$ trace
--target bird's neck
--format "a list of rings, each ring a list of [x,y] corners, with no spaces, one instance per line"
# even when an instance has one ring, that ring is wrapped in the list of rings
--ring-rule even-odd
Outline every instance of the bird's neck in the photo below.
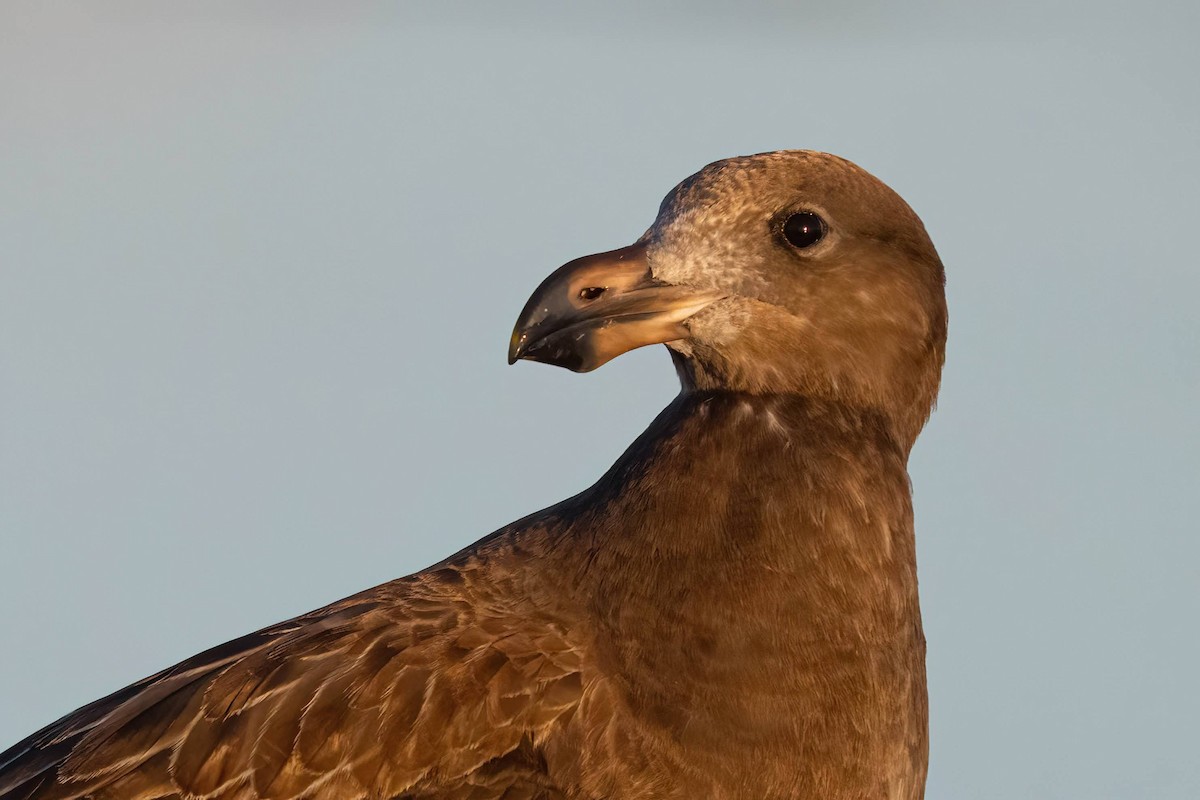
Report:
[[[905,448],[896,442],[886,421],[865,411],[800,396],[691,391],[680,395],[592,488],[560,506],[563,535],[570,540],[602,536],[578,581],[619,604],[621,596],[695,606],[698,614],[731,607],[731,600],[795,610],[798,599],[818,619],[830,613],[829,626],[836,627],[850,617],[860,617],[855,624],[896,625],[915,608],[915,560]]]
[[[701,393],[712,392],[748,398],[767,394],[778,404],[794,409],[800,419],[815,409],[836,408],[844,417],[865,420],[885,426],[907,454],[932,412],[938,390],[944,351],[935,339],[921,343],[918,348],[885,347],[886,335],[869,339],[871,348],[853,358],[837,349],[807,354],[780,366],[762,358],[760,352],[772,353],[778,342],[757,332],[740,337],[740,351],[727,347],[721,352],[693,342],[688,344],[690,357],[678,351],[679,345],[668,348],[685,392]],[[874,358],[880,363],[865,363]]]

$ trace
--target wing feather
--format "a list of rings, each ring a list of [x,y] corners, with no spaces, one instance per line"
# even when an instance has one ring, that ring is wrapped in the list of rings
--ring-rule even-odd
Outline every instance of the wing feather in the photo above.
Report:
[[[154,800],[160,798],[276,800],[322,800],[427,794],[438,786],[458,786],[472,796],[501,797],[508,787],[520,794],[544,792],[543,780],[526,775],[530,767],[494,768],[573,708],[581,696],[580,654],[553,619],[468,570],[444,567],[375,590],[216,648],[63,718],[0,756],[0,800],[72,800],[85,797]]]

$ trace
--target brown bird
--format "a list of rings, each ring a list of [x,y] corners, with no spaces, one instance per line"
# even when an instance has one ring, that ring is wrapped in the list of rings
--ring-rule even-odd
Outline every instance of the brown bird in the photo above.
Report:
[[[212,649],[74,712],[0,755],[0,799],[9,800],[199,798],[283,800],[426,798],[791,798],[911,800],[923,796],[927,756],[926,694],[907,456],[934,403],[942,367],[947,321],[941,263],[919,219],[893,191],[854,164],[827,154],[792,150],[716,162],[670,192],[653,225],[634,245],[567,263],[536,289],[516,324],[509,355],[587,371],[638,345],[667,344],[683,390],[595,486],[501,529],[440,564]]]

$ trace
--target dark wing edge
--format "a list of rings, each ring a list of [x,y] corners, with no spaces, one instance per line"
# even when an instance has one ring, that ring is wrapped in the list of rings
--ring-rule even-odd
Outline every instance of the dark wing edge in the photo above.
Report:
[[[179,796],[276,800],[398,796],[460,781],[545,736],[547,729],[572,713],[581,696],[580,653],[561,626],[473,569],[448,565],[370,590],[325,608],[220,645],[73,712],[0,754],[0,800],[70,800],[87,797],[133,800]]]

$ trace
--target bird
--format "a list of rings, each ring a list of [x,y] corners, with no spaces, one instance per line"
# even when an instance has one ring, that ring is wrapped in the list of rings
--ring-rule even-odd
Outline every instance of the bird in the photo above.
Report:
[[[638,346],[666,345],[681,391],[596,483],[571,498],[505,526],[436,565],[215,647],[70,713],[0,754],[1,800],[268,800],[752,798],[914,800],[924,795],[928,753],[927,697],[908,456],[936,404],[948,332],[943,265],[920,218],[892,188],[848,160],[817,151],[787,150],[715,161],[679,184],[665,198],[651,227],[630,246],[569,261],[544,280],[521,312],[509,343],[509,361],[530,360],[585,373]]]

